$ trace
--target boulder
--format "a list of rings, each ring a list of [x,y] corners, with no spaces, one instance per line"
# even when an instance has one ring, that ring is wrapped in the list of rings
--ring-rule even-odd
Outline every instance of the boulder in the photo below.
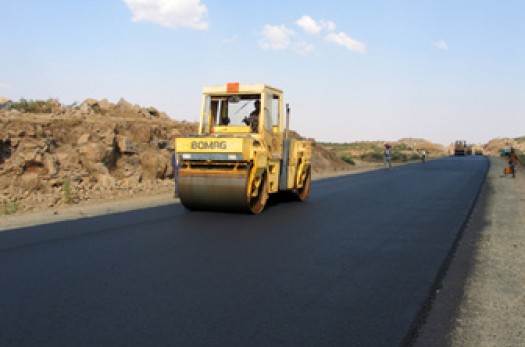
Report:
[[[174,128],[172,129],[171,130],[169,134],[170,139],[177,138],[175,137],[180,137],[182,135],[179,129]]]
[[[142,177],[140,174],[136,174],[136,175],[131,176],[123,179],[122,182],[123,185],[127,187],[136,187],[142,181]]]
[[[47,152],[53,152],[58,146],[56,138],[55,138],[52,136],[45,138],[45,149],[43,149]]]
[[[170,160],[164,156],[156,153],[146,152],[140,156],[142,172],[149,178],[164,178],[166,175],[167,169],[169,165]]]
[[[99,174],[106,175],[110,174],[109,173],[109,171],[107,167],[102,163],[85,163],[85,167],[89,170],[88,171],[95,175],[95,179],[98,180],[98,178],[97,178]]]
[[[79,162],[79,158],[78,154],[75,150],[69,149],[63,149],[59,151],[58,150],[55,154],[55,158],[59,161],[61,167],[65,167],[78,166]]]
[[[19,153],[18,154],[19,157],[23,158],[25,162],[35,162],[39,161],[40,157],[39,152],[37,149],[27,149],[29,150],[25,150]]]
[[[92,112],[92,108],[85,102],[81,104],[79,108],[80,114],[83,115],[90,114]]]
[[[113,146],[117,145],[117,141],[115,133],[115,131],[106,131],[106,132],[102,134],[102,142],[107,146]]]
[[[136,114],[139,114],[141,111],[141,109],[140,105],[136,104],[132,106],[131,111],[132,112]]]
[[[106,173],[107,174],[98,174],[96,177],[97,181],[100,185],[101,186],[105,188],[112,188],[116,186],[116,181],[111,175]]]
[[[53,155],[49,155],[44,158],[43,164],[51,178],[55,178],[57,176],[59,169],[59,162],[57,158]]]
[[[84,145],[90,142],[91,138],[91,134],[87,133],[83,134],[78,138],[77,143],[78,146]]]
[[[91,108],[92,108],[98,105],[99,104],[99,100],[98,102],[97,100],[92,98],[89,98],[85,100],[84,103]]]
[[[131,134],[132,139],[138,143],[147,144],[150,142],[152,136],[150,127],[143,124],[134,124],[130,127],[129,132],[130,136]]]
[[[78,148],[78,153],[85,159],[90,162],[95,163],[99,163],[103,162],[106,156],[106,146],[100,143],[89,143],[83,145]]]
[[[120,98],[118,102],[117,103],[117,107],[122,111],[128,111],[133,108],[132,107],[131,103],[130,103],[126,100],[124,98]]]
[[[27,172],[22,175],[18,186],[26,192],[30,192],[29,193],[40,190],[44,188],[41,179],[40,179],[38,174],[33,172]]]
[[[10,109],[12,104],[11,100],[5,97],[1,96],[0,97],[0,110],[4,109],[6,110]]]
[[[103,99],[99,101],[98,105],[101,111],[107,112],[111,110],[113,106],[107,99]]]
[[[122,136],[118,136],[117,141],[117,145],[120,152],[121,153],[127,154],[131,154],[135,153],[135,148],[132,140],[128,137]]]
[[[159,117],[159,111],[154,107],[151,107],[147,108],[147,110],[151,116],[155,117]]]

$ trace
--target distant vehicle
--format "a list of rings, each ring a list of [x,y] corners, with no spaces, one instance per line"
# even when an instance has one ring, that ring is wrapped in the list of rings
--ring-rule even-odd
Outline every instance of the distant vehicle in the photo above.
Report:
[[[457,140],[459,141],[455,141],[454,148],[454,155],[457,156],[462,156],[467,155],[467,146],[466,141],[462,140]]]
[[[474,154],[477,155],[482,155],[484,154],[482,148],[478,147],[476,147],[474,151]]]
[[[509,156],[511,151],[510,148],[503,148],[505,149],[500,149],[500,156],[502,157]]]

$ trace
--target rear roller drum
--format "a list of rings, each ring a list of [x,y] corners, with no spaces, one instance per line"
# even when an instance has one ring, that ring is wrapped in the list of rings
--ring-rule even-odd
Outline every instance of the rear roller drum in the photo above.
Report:
[[[255,179],[249,192],[249,208],[251,213],[256,214],[260,213],[264,210],[268,197],[267,180],[265,174],[261,178]]]
[[[309,167],[305,174],[305,177],[303,181],[303,186],[294,190],[294,193],[296,197],[299,201],[305,201],[308,197],[310,192],[311,184],[311,170]]]

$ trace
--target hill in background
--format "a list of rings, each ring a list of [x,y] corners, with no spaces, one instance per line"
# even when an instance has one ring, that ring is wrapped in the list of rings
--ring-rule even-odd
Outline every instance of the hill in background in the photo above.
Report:
[[[441,145],[433,143],[423,139],[413,138],[405,138],[395,141],[363,141],[348,143],[320,143],[323,147],[348,163],[367,162],[383,162],[384,158],[385,143],[391,145],[392,161],[404,163],[412,161],[416,161],[421,159],[421,151],[425,150],[428,158],[436,158],[449,155],[449,149]]]

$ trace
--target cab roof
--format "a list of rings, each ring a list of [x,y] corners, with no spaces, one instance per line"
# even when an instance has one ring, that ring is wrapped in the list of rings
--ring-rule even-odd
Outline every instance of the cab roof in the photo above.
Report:
[[[259,94],[268,91],[272,91],[276,93],[283,94],[282,90],[265,84],[247,84],[233,83],[229,83],[224,85],[208,86],[204,87],[203,93],[208,94],[224,94],[247,93],[255,93]]]

